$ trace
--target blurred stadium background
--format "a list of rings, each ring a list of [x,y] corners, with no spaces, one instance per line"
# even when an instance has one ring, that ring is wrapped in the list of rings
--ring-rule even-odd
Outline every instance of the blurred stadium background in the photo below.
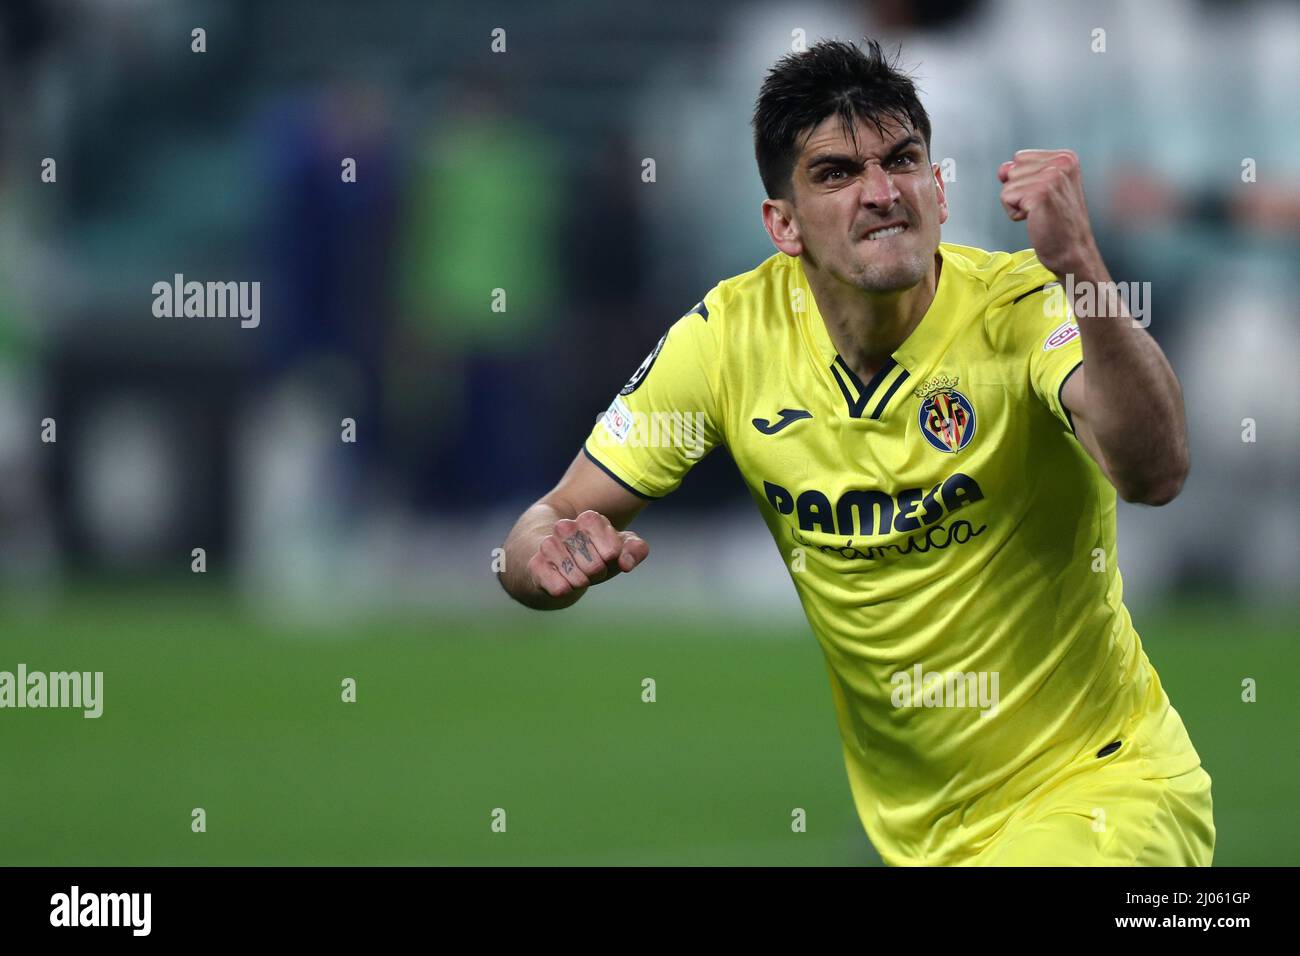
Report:
[[[0,12],[0,669],[104,671],[104,716],[94,721],[70,711],[0,711],[0,864],[459,863],[876,864],[849,796],[824,666],[777,554],[724,450],[703,461],[676,495],[637,522],[653,553],[636,577],[595,590],[574,610],[545,616],[510,605],[491,574],[492,555],[520,510],[555,483],[596,417],[665,329],[720,279],[750,269],[774,251],[762,230],[748,119],[764,70],[802,38],[876,36],[901,45],[934,123],[934,159],[955,161],[945,240],[992,248],[1024,248],[1024,228],[1001,214],[994,170],[1019,147],[1071,147],[1081,154],[1094,227],[1114,277],[1151,283],[1151,327],[1184,382],[1194,470],[1180,498],[1160,510],[1120,505],[1120,563],[1135,624],[1214,781],[1219,865],[1295,864],[1300,603],[1300,404],[1287,397],[1300,361],[1296,265],[1300,239],[1300,4],[1167,1],[1049,5],[1023,0],[844,3],[405,3],[8,0]],[[189,279],[262,282],[262,320],[154,318],[151,287],[179,272]],[[342,678],[357,679],[357,704],[340,703]],[[794,807],[808,811],[808,833],[790,832]],[[495,807],[508,811],[508,833],[488,829]],[[641,703],[642,678],[657,680],[657,703]],[[206,809],[207,833],[190,832],[192,808]],[[342,418],[356,419],[356,443],[340,441]],[[1241,702],[1243,679],[1258,681],[1258,702]],[[341,182],[342,158],[356,159],[357,182]],[[206,29],[206,53],[190,52],[193,28]],[[190,571],[194,547],[206,549],[207,572]],[[490,310],[493,288],[507,289],[507,311]],[[57,160],[57,182],[41,182],[44,158]]]

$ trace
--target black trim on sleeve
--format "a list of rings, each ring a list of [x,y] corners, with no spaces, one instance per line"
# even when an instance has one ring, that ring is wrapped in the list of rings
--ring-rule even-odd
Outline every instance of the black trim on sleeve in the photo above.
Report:
[[[1023,299],[1035,293],[1041,292],[1047,289],[1048,287],[1061,284],[1058,281],[1054,280],[1039,287],[1030,290],[1017,297],[1012,301],[1011,305],[1014,305]]]
[[[1058,402],[1065,414],[1072,433],[1077,436],[1070,411],[1065,405],[1063,401],[1063,390],[1066,384],[1073,375],[1084,363],[1081,359],[1063,379],[1058,390]]]
[[[582,450],[588,459],[615,481],[621,486],[633,494],[645,500],[659,500],[654,496],[645,494],[634,488],[622,479],[591,454],[584,444]]]

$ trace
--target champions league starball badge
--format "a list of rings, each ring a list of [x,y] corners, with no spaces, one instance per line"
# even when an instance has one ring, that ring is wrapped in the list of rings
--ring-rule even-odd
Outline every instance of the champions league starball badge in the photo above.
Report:
[[[618,392],[622,396],[628,396],[638,388],[650,370],[663,347],[667,337],[667,333],[665,333],[651,352],[644,360],[624,387]]]
[[[921,433],[932,447],[943,453],[956,453],[967,446],[975,433],[976,423],[975,409],[969,399],[955,388],[959,380],[955,377],[939,376],[926,382],[913,393],[922,401],[918,413],[918,423]]]

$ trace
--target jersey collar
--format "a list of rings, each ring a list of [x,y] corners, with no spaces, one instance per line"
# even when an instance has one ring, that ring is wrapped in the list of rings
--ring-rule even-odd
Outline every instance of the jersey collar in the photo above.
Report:
[[[807,308],[802,311],[804,336],[827,387],[843,396],[850,418],[878,419],[907,381],[918,382],[929,370],[955,331],[952,308],[960,281],[959,268],[950,251],[940,244],[938,251],[943,263],[935,296],[917,325],[870,381],[863,383],[844,363],[831,340],[808,283],[801,259],[796,259],[796,274]]]

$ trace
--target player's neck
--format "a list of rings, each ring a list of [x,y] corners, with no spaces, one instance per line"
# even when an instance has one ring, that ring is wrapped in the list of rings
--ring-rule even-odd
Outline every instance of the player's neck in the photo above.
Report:
[[[912,332],[924,316],[935,296],[942,264],[941,258],[936,252],[934,269],[913,288],[887,293],[870,293],[812,269],[805,269],[809,285],[831,341],[842,358],[863,381],[869,380]]]

